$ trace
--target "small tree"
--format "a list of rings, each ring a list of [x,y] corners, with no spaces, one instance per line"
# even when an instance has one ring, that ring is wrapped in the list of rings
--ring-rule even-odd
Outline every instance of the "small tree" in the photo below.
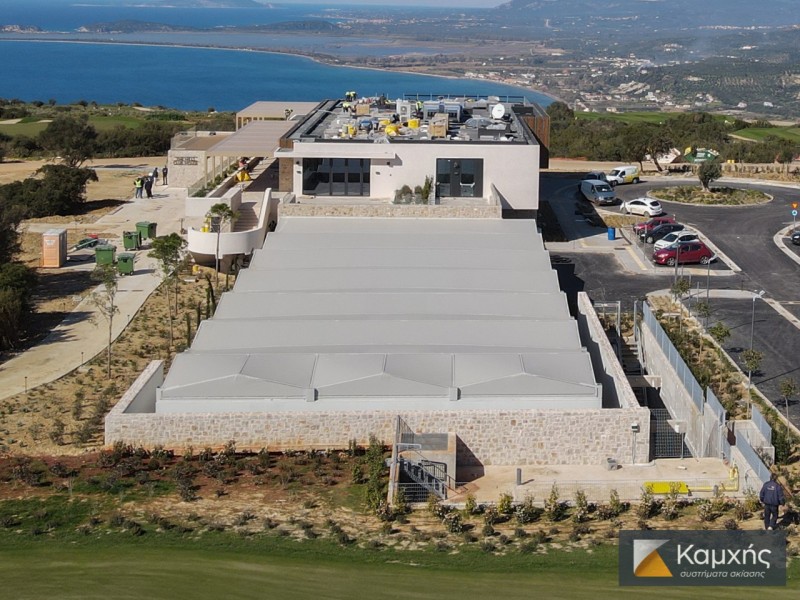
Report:
[[[682,331],[682,320],[683,308],[681,302],[683,296],[691,290],[691,282],[685,278],[678,278],[670,289],[673,296],[679,312],[679,331]]]
[[[229,223],[235,220],[239,216],[227,203],[215,203],[209,210],[206,215],[209,218],[217,221],[216,228],[217,237],[216,242],[215,262],[216,276],[216,284],[219,288],[219,253],[220,237],[222,228],[225,223]]]
[[[709,303],[705,301],[700,301],[695,304],[695,311],[697,315],[703,319],[706,326],[708,325],[708,320],[711,314],[711,308]]]
[[[748,371],[748,388],[749,390],[751,376],[753,372],[758,372],[759,370],[764,356],[762,352],[753,349],[749,349],[742,352],[741,356],[743,364]]]
[[[117,275],[114,269],[113,265],[98,265],[92,275],[93,279],[101,284],[100,289],[92,293],[91,298],[92,303],[108,322],[107,368],[107,377],[111,379],[111,360],[112,352],[113,318],[120,311],[115,301],[118,288],[118,284]]]
[[[793,378],[784,378],[779,383],[781,396],[784,400],[785,404],[785,415],[788,422],[789,420],[789,405],[791,397],[797,394],[798,389],[797,384]]]
[[[722,170],[720,164],[715,161],[706,161],[700,164],[698,171],[698,176],[704,191],[710,191],[710,186],[712,182],[718,179],[722,176]]]
[[[166,298],[170,320],[170,346],[173,342],[173,314],[171,308],[169,289],[170,283],[174,282],[175,288],[175,316],[177,316],[177,304],[178,284],[179,280],[177,276],[177,272],[182,259],[182,250],[186,245],[185,240],[178,234],[174,232],[168,235],[155,238],[152,242],[152,249],[148,255],[157,258],[162,275],[162,282],[165,287],[166,293]]]
[[[708,332],[721,347],[727,340],[731,334],[730,330],[725,324],[721,322],[717,322],[714,326],[709,329],[708,328]]]

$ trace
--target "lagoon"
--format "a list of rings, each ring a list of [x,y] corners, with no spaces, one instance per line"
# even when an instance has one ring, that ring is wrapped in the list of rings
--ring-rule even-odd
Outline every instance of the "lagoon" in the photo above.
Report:
[[[301,56],[248,50],[154,45],[12,39],[6,36],[0,39],[0,97],[21,99],[27,101],[55,99],[59,104],[85,100],[106,104],[135,102],[147,106],[162,106],[184,110],[238,110],[258,100],[296,101],[314,101],[341,96],[345,90],[356,90],[363,96],[384,95],[392,99],[407,93],[470,95],[523,95],[546,106],[551,99],[532,90],[482,80],[449,78],[328,65]]]

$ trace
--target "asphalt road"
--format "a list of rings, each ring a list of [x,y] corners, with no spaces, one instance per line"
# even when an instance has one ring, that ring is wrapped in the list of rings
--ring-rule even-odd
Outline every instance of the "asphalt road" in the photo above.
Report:
[[[800,317],[800,267],[774,245],[773,235],[791,222],[791,202],[800,201],[800,190],[766,185],[740,184],[760,189],[772,195],[774,200],[766,204],[749,207],[716,207],[688,206],[664,202],[664,209],[680,222],[697,229],[707,237],[741,269],[741,274],[710,277],[710,288],[755,291],[764,290],[767,297],[776,301],[795,316]],[[755,319],[752,318],[753,300],[712,298],[710,323],[721,321],[731,329],[731,337],[725,344],[727,353],[741,366],[741,351],[750,347],[750,329],[753,328],[753,348],[764,353],[761,369],[751,378],[759,390],[783,411],[784,403],[779,391],[781,379],[792,378],[800,385],[800,331],[765,302],[755,301]],[[624,270],[613,255],[563,252],[553,256],[553,265],[570,302],[574,304],[577,291],[585,291],[595,301],[622,301],[623,311],[632,310],[633,302],[654,290],[669,288],[672,284],[672,270],[662,276],[634,273]],[[541,196],[553,202],[574,202],[574,187],[564,185],[571,179],[568,174],[560,173],[553,176],[542,174]],[[645,195],[647,190],[662,186],[692,184],[692,180],[679,179],[672,181],[645,182],[616,187],[618,196],[625,200]],[[790,404],[790,418],[795,425],[800,424],[800,402],[795,397]],[[706,277],[693,281],[693,288],[705,289]],[[576,187],[581,174],[573,176]]]

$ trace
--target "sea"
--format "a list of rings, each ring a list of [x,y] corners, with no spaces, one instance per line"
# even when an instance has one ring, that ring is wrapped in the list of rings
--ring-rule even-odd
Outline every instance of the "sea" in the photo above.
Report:
[[[56,0],[1,0],[0,25],[36,26],[47,33],[0,33],[0,98],[69,103],[82,100],[104,104],[122,103],[190,110],[236,111],[258,100],[291,101],[314,101],[342,96],[346,90],[356,90],[360,95],[398,98],[405,94],[522,96],[546,106],[552,99],[531,89],[472,78],[449,78],[340,66],[293,54],[299,52],[341,57],[378,56],[390,61],[392,56],[412,51],[421,55],[442,53],[441,48],[391,42],[375,37],[352,38],[328,35],[231,33],[230,26],[319,18],[342,21],[353,11],[363,15],[365,10],[409,12],[405,9],[312,5],[271,5],[262,9],[172,8],[153,6],[83,5]],[[202,32],[172,33],[93,34],[76,31],[85,24],[133,20],[208,29]],[[265,48],[278,49],[282,52],[267,52]],[[433,13],[439,9],[416,9]]]

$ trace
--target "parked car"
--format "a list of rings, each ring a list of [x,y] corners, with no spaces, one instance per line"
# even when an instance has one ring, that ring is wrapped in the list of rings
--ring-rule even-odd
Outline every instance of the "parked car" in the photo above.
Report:
[[[664,212],[660,204],[657,200],[646,198],[639,198],[631,200],[625,201],[621,203],[620,210],[625,213],[643,215],[653,217],[660,215]]]
[[[797,231],[791,234],[791,242],[795,245],[800,245],[800,231]]]
[[[640,175],[639,168],[634,165],[626,165],[614,168],[607,177],[607,179],[612,186],[620,184],[631,183],[635,184],[640,182]]]
[[[598,180],[608,182],[607,175],[602,171],[591,171],[584,176],[582,180]]]
[[[681,231],[685,229],[684,225],[676,223],[665,223],[651,230],[651,231],[640,234],[640,240],[645,243],[652,244],[660,240],[668,234]]]
[[[654,217],[644,222],[634,225],[633,230],[637,236],[643,232],[647,232],[660,225],[666,223],[675,223],[675,220],[672,216],[664,216]]]
[[[654,250],[668,247],[674,244],[679,243],[698,241],[699,237],[696,232],[684,230],[681,230],[673,232],[667,234],[660,239],[654,242]]]
[[[598,180],[585,180],[581,182],[580,192],[587,201],[601,205],[606,204],[614,204],[616,201],[616,196],[614,191],[609,184],[604,181]]]
[[[694,263],[707,264],[715,259],[715,254],[701,241],[692,242],[677,244],[673,246],[654,251],[653,256],[653,261],[657,264],[673,266],[677,263],[681,264]]]

